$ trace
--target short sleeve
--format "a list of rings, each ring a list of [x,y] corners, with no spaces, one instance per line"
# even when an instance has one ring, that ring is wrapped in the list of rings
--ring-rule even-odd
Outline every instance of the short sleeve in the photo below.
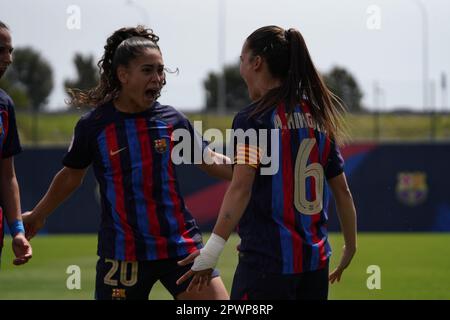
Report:
[[[203,151],[209,146],[209,142],[204,140],[200,133],[193,127],[191,123],[184,115],[180,113],[179,117],[181,117],[176,126],[176,129],[183,129],[188,130],[190,136],[191,146],[191,151],[189,156],[183,154],[183,158],[185,162],[192,163],[196,163],[196,154],[199,162],[203,157]]]
[[[22,150],[19,139],[17,128],[14,108],[11,101],[11,104],[8,104],[7,107],[6,112],[2,112],[2,120],[1,118],[2,123],[0,127],[1,135],[4,135],[4,139],[2,147],[1,158],[8,158],[15,155],[19,154]]]
[[[70,145],[68,151],[64,157],[62,162],[64,166],[75,169],[83,169],[87,167],[91,164],[92,160],[92,152],[90,152],[88,131],[84,121],[86,120],[80,119],[77,124],[74,130],[74,134]]]
[[[338,146],[337,145],[334,141],[331,141],[330,148],[330,153],[329,155],[327,164],[325,168],[325,173],[327,180],[331,179],[339,175],[343,172],[344,172],[344,160],[342,156]]]
[[[258,132],[259,126],[253,118],[247,118],[245,114],[238,114],[234,119],[232,124],[233,134],[233,139],[232,139],[234,155],[233,160],[233,165],[238,164],[246,164],[256,169],[260,166],[263,150],[260,145]]]

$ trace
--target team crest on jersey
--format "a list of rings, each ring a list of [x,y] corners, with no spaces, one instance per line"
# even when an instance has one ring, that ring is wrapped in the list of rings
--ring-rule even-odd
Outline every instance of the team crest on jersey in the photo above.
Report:
[[[155,150],[159,153],[164,153],[166,151],[168,146],[167,141],[165,138],[161,138],[163,139],[158,139],[154,140],[154,144]]]
[[[126,293],[125,289],[113,288],[112,291],[112,300],[125,300],[126,298]]]
[[[426,200],[428,192],[427,177],[426,173],[422,172],[400,172],[397,176],[397,182],[396,191],[398,200],[402,203],[409,206],[414,206],[418,205],[422,203]]]

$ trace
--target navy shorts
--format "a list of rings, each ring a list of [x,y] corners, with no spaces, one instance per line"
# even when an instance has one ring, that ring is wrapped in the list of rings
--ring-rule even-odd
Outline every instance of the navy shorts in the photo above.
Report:
[[[186,290],[190,282],[189,280],[179,285],[175,282],[191,268],[192,264],[184,266],[178,266],[177,262],[185,257],[178,258],[150,261],[121,261],[104,258],[99,258],[96,269],[96,279],[95,300],[148,300],[150,292],[154,284],[159,280],[174,298]],[[219,272],[215,269],[212,275],[214,277],[219,276]]]
[[[328,264],[324,269],[296,274],[277,274],[269,273],[253,268],[248,264],[240,261],[238,265],[234,276],[231,294],[231,300],[327,300],[328,296]]]

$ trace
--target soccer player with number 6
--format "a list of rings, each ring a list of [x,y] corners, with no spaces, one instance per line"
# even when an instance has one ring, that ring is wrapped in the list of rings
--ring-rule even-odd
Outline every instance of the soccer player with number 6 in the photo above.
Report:
[[[239,246],[239,261],[232,286],[231,299],[307,299],[326,300],[328,295],[328,282],[340,281],[343,271],[350,263],[356,251],[356,211],[343,168],[344,162],[338,147],[344,137],[342,117],[344,108],[323,82],[313,63],[302,35],[295,29],[285,30],[276,26],[267,26],[254,31],[244,43],[241,55],[240,73],[247,85],[253,103],[238,113],[233,122],[233,129],[252,130],[278,130],[279,138],[264,147],[263,141],[238,143],[233,139],[235,157],[232,181],[225,195],[213,233],[204,248],[193,253],[178,263],[184,265],[194,261],[193,267],[176,282],[180,284],[192,277],[188,290],[195,288],[199,290],[208,285],[213,270],[228,238],[237,225],[241,242]],[[328,270],[331,251],[327,236],[328,186],[333,193],[345,243],[339,266],[329,274]],[[262,170],[267,164],[261,162],[262,158],[270,150],[278,150],[279,168],[274,174],[265,175]]]

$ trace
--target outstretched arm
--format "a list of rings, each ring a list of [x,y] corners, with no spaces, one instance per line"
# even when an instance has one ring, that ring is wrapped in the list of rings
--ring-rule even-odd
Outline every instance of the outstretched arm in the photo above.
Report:
[[[208,161],[197,166],[204,171],[209,175],[217,178],[230,181],[232,178],[232,171],[231,160],[226,156],[222,154],[215,152],[208,148],[205,152],[206,152],[206,156]]]
[[[357,245],[356,211],[351,193],[347,183],[345,173],[343,173],[327,181],[332,191],[336,204],[337,211],[345,243],[340,263],[336,269],[330,274],[330,282],[333,283],[337,280],[339,283],[343,272],[349,265],[356,251]]]
[[[32,211],[24,214],[23,217],[25,224],[27,238],[30,239],[35,236],[39,229],[41,229],[45,223],[45,219],[81,185],[87,169],[75,169],[64,167],[55,176],[47,192]]]
[[[211,278],[211,273],[217,262],[227,240],[232,232],[236,227],[244,212],[247,206],[251,196],[252,187],[256,172],[255,169],[247,165],[239,164],[234,167],[233,177],[230,185],[224,197],[217,221],[210,238],[204,248],[193,253],[183,260],[178,263],[181,265],[186,265],[194,261],[193,267],[176,282],[179,284],[187,280],[193,276],[187,291],[189,291],[197,284],[199,292],[205,284],[207,286]]]
[[[10,157],[5,159],[0,160],[0,184],[1,198],[6,218],[10,227],[13,239],[12,244],[13,251],[15,255],[14,264],[17,265],[25,264],[32,256],[32,250],[31,246],[25,237],[23,228],[20,204],[20,197],[19,188],[14,167],[14,157]]]

